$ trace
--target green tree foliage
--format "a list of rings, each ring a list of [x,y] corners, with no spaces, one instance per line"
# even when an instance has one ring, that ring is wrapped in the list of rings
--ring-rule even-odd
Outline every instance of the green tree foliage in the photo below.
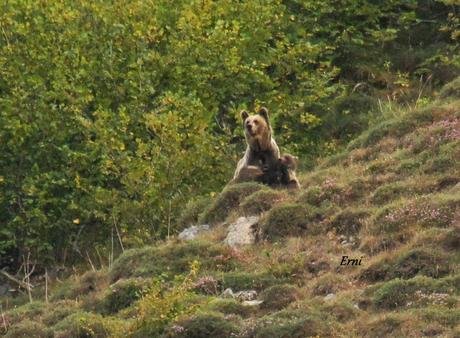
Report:
[[[248,1],[210,0],[60,1],[9,0],[0,3],[0,253],[9,260],[30,249],[41,259],[63,257],[75,251],[81,254],[99,244],[106,244],[116,229],[125,245],[165,236],[185,203],[190,197],[218,191],[228,181],[243,144],[238,113],[241,108],[254,108],[262,104],[269,106],[278,142],[286,149],[309,161],[344,142],[367,122],[365,115],[372,105],[367,103],[360,109],[349,109],[344,101],[357,81],[369,80],[370,87],[381,89],[397,82],[388,79],[382,86],[381,72],[398,70],[382,67],[390,48],[397,50],[419,38],[414,27],[429,30],[441,45],[425,55],[408,71],[410,76],[434,63],[453,63],[458,40],[458,4],[451,0],[425,2],[412,0],[358,1],[311,1],[289,0]],[[397,69],[400,65],[394,60],[389,61]],[[355,97],[354,102],[369,102]],[[346,129],[337,132],[337,124]],[[447,45],[446,53],[439,52]]]

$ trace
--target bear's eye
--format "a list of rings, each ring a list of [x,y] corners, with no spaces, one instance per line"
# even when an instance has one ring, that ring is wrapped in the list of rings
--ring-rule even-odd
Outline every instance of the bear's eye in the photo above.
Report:
[[[260,123],[256,120],[254,122],[254,124],[258,125],[256,124]]]

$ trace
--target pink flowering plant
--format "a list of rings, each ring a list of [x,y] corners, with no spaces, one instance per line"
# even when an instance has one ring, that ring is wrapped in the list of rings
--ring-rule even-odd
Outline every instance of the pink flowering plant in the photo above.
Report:
[[[415,153],[420,152],[427,148],[432,149],[446,143],[460,141],[460,118],[455,117],[433,122],[433,123],[427,126],[419,128],[413,133],[406,137],[404,144],[408,148],[412,149]]]
[[[453,221],[455,212],[447,205],[439,205],[426,197],[421,197],[408,202],[400,206],[387,208],[377,216],[376,222],[380,223],[379,229],[383,231],[399,231],[402,226],[409,226],[412,224],[419,224],[425,226],[433,226],[442,227],[449,226]]]

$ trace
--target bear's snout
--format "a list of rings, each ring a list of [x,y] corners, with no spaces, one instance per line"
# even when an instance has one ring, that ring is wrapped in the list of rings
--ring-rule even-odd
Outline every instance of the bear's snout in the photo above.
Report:
[[[249,120],[246,124],[246,128],[248,131],[252,131],[253,126]]]

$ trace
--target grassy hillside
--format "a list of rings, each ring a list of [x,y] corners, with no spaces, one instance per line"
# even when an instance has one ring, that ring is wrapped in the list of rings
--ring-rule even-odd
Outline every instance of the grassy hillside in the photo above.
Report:
[[[187,242],[172,240],[149,247],[127,250],[109,267],[74,275],[62,281],[52,281],[48,304],[45,300],[43,281],[33,293],[34,302],[21,305],[25,298],[2,299],[1,332],[8,337],[109,337],[113,336],[154,337],[304,337],[312,336],[385,337],[460,337],[460,78],[443,89],[438,100],[428,106],[389,113],[387,117],[351,142],[345,151],[325,161],[311,172],[299,173],[302,189],[296,192],[272,189],[253,183],[229,187],[211,201],[197,200],[188,204],[181,221],[184,227],[196,222],[213,224],[214,228],[199,239]],[[242,215],[261,215],[257,227],[257,243],[238,251],[221,244],[227,225]],[[256,306],[244,305],[241,299],[223,298],[222,293],[227,287],[235,291],[256,290],[262,303]],[[341,265],[343,257],[362,260],[361,266]]]

